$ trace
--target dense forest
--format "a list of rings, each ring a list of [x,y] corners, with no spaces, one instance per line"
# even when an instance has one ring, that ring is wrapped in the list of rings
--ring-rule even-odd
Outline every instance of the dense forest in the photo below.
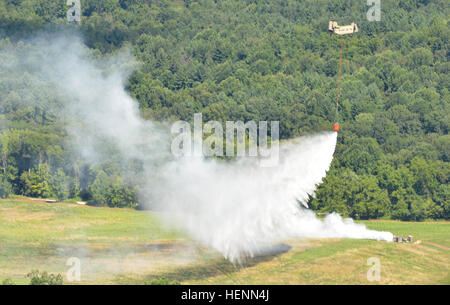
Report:
[[[450,136],[449,52],[450,30],[447,22],[450,11],[447,0],[381,0],[381,22],[368,22],[366,15],[368,7],[365,0],[306,1],[284,0],[203,0],[198,1],[136,0],[81,0],[81,23],[70,24],[66,17],[68,7],[65,0],[52,1],[30,0],[2,0],[0,4],[0,47],[15,46],[19,51],[35,33],[56,33],[63,28],[80,32],[86,45],[99,57],[129,47],[140,65],[128,78],[127,91],[139,104],[142,117],[156,121],[191,120],[194,113],[201,112],[205,121],[280,121],[280,138],[285,139],[330,129],[334,120],[340,39],[327,33],[328,20],[337,20],[341,25],[356,21],[360,30],[357,34],[345,37],[342,67],[340,116],[341,126],[334,160],[325,180],[309,203],[313,209],[324,213],[333,211],[359,219],[390,217],[403,220],[450,219],[450,188],[449,184]],[[65,143],[66,134],[60,129],[61,122],[42,106],[47,95],[27,96],[10,84],[23,81],[5,71],[0,71],[0,198],[15,194],[34,197],[86,200],[94,204],[114,206],[138,206],[137,185],[130,183],[109,163],[88,167],[80,162],[72,162],[70,148]],[[20,107],[20,100],[32,100],[34,106]]]

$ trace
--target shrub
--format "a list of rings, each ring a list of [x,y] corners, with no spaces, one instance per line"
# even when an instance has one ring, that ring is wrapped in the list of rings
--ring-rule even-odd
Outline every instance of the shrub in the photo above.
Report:
[[[30,285],[62,285],[63,283],[63,279],[61,275],[59,274],[55,275],[53,274],[49,274],[46,272],[41,272],[37,270],[34,270],[27,274],[28,279],[29,277],[30,279]]]

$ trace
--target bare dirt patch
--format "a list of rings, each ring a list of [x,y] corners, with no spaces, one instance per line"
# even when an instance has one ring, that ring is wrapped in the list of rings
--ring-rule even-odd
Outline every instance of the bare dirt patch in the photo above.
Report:
[[[407,251],[417,254],[425,256],[429,254],[424,252],[423,252],[416,249],[414,249],[404,245],[400,245],[397,247]]]

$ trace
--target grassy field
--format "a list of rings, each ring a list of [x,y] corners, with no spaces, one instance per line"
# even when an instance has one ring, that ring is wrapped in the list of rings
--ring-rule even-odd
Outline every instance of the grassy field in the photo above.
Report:
[[[450,222],[433,222],[407,223],[392,221],[366,221],[368,228],[392,232],[396,235],[406,236],[410,234],[417,240],[421,240],[421,244],[398,244],[365,240],[335,239],[291,240],[283,241],[273,254],[249,259],[244,266],[235,266],[223,259],[219,253],[201,246],[180,233],[163,225],[158,214],[154,213],[124,209],[97,208],[66,203],[47,203],[36,201],[0,200],[0,282],[7,277],[18,283],[29,283],[25,275],[34,269],[65,275],[69,268],[66,264],[68,258],[77,256],[81,261],[82,284],[144,284],[161,277],[187,284],[373,284],[367,280],[367,260],[371,257],[379,258],[381,263],[381,284],[450,284]]]

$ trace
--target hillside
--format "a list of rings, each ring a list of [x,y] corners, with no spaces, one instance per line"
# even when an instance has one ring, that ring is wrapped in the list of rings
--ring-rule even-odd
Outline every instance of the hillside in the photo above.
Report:
[[[32,65],[25,73],[9,68],[15,57],[33,48],[33,39],[38,36],[45,40],[62,32],[81,37],[91,52],[91,57],[100,60],[127,49],[139,63],[126,80],[127,91],[139,104],[142,117],[155,121],[192,120],[194,113],[201,112],[205,121],[280,121],[280,137],[285,139],[330,129],[334,119],[340,39],[326,32],[329,19],[343,24],[354,21],[359,24],[360,32],[344,40],[341,107],[340,111],[341,129],[332,168],[310,204],[313,209],[322,212],[336,212],[359,219],[390,218],[405,220],[446,219],[450,217],[449,155],[450,149],[449,125],[450,105],[448,64],[450,33],[448,25],[449,8],[446,0],[383,1],[381,22],[367,22],[365,1],[346,0],[334,1],[292,1],[272,0],[218,1],[82,0],[81,24],[68,24],[65,1],[4,0],[0,4],[0,196],[17,195],[85,200],[94,205],[133,207],[139,206],[139,179],[130,178],[139,166],[134,164],[121,165],[113,158],[92,163],[86,161],[67,141],[66,122],[77,118],[61,118],[53,111],[60,100],[67,98],[56,93],[50,85],[41,82]]]

